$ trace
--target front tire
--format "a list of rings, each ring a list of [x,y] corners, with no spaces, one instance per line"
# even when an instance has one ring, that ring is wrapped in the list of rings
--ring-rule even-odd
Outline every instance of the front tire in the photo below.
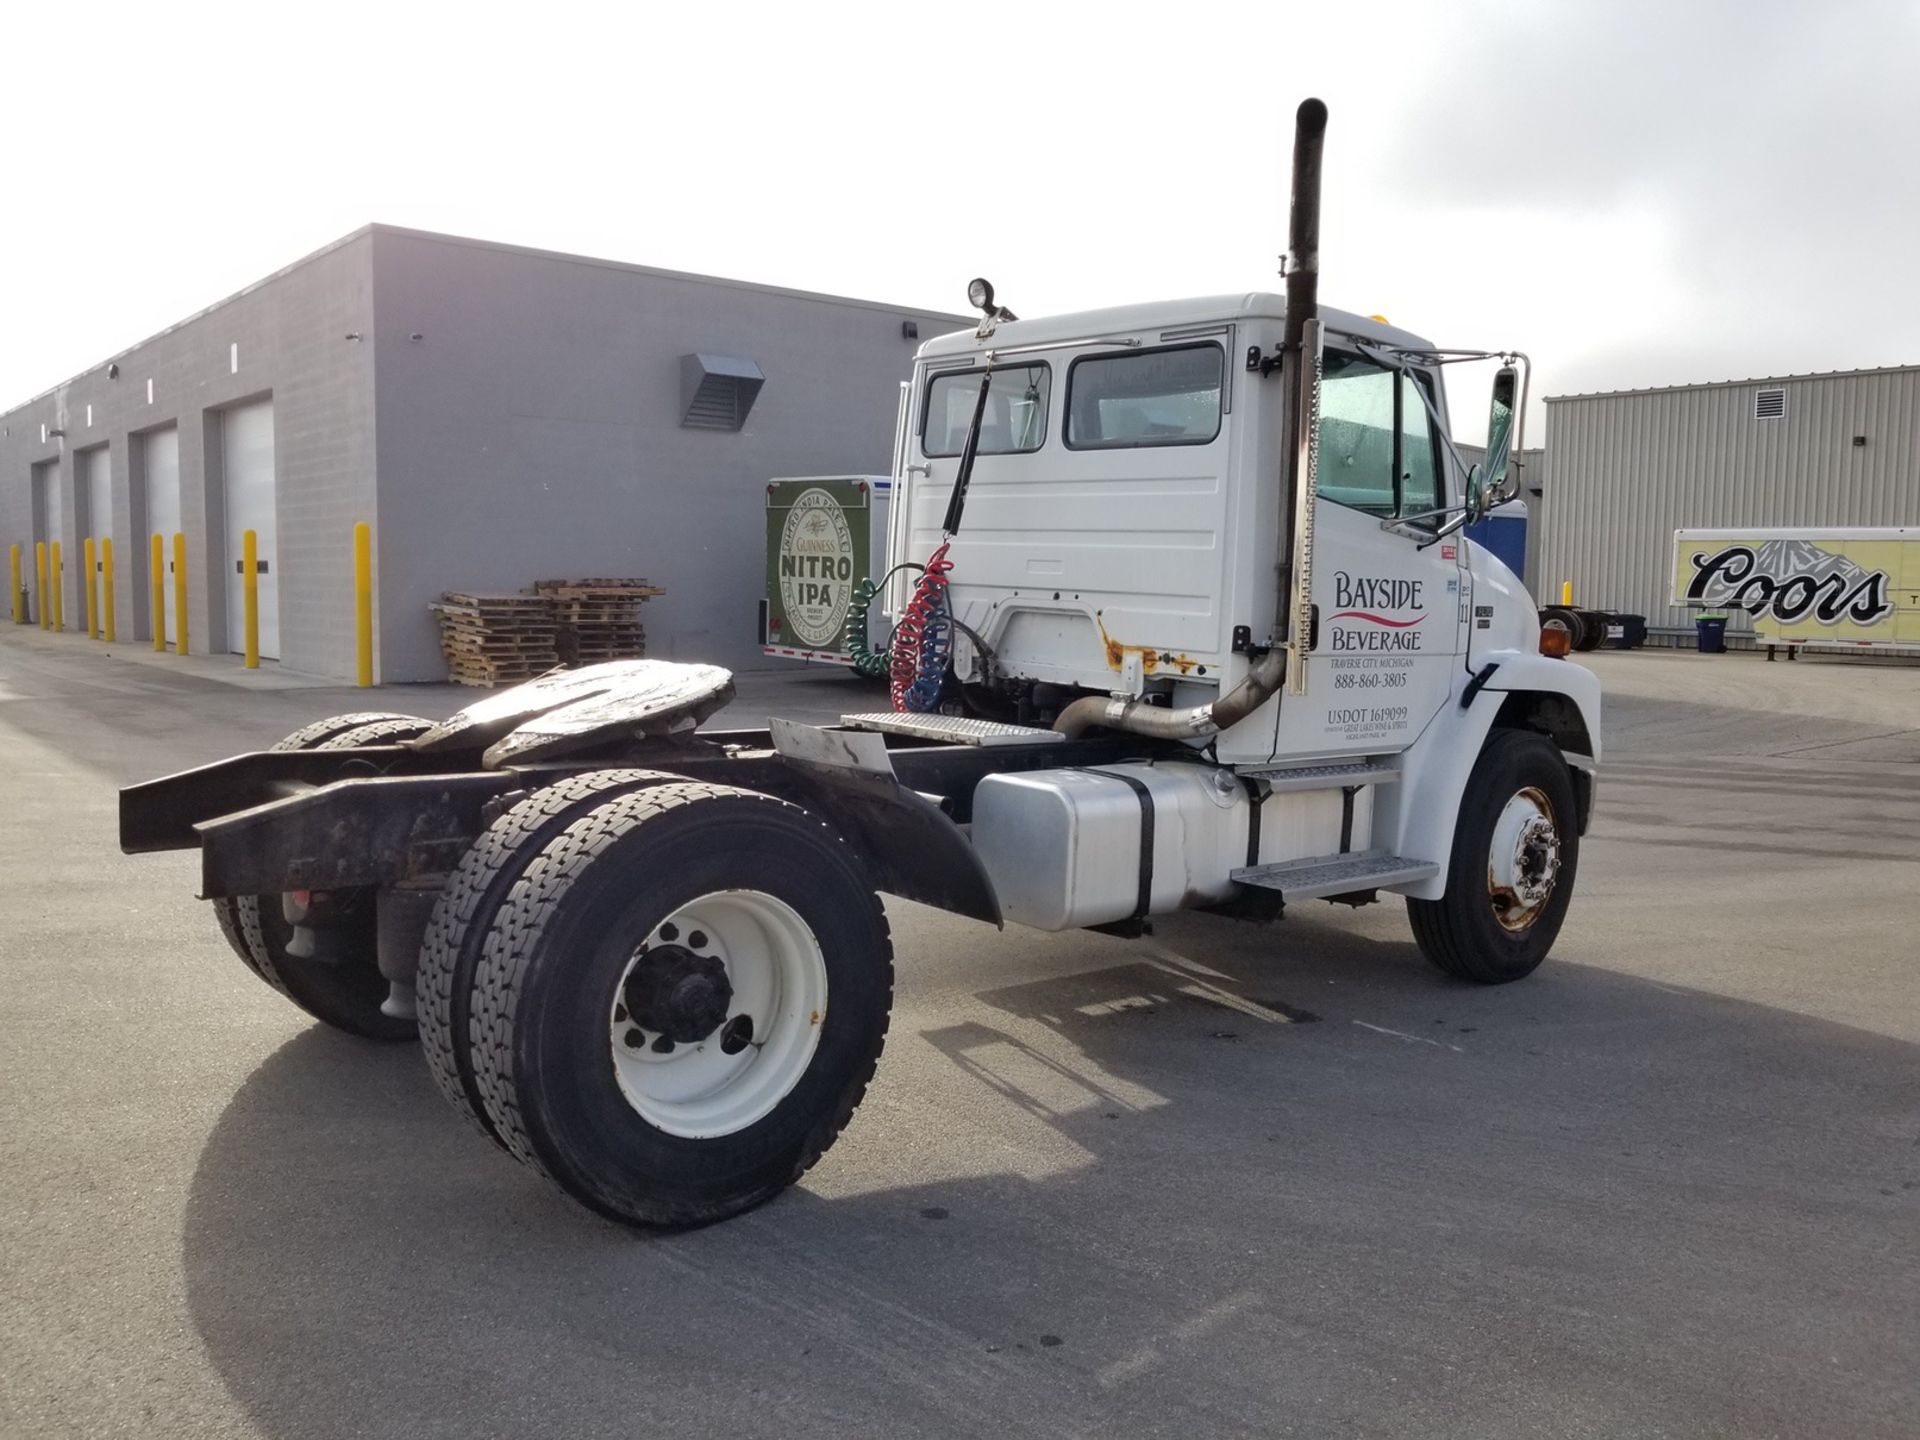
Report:
[[[884,1044],[893,989],[891,945],[885,913],[854,854],[834,831],[799,806],[727,786],[683,782],[649,788],[604,802],[574,820],[533,859],[492,922],[474,984],[471,1027],[473,1069],[491,1125],[513,1153],[585,1205],[628,1225],[682,1227],[710,1223],[761,1204],[798,1179],[836,1139],[862,1098]]]
[[[1480,984],[1504,984],[1527,976],[1544,961],[1561,927],[1572,894],[1579,849],[1574,790],[1566,762],[1551,739],[1529,731],[1495,729],[1484,746],[1468,782],[1456,826],[1445,894],[1439,901],[1408,899],[1409,920],[1418,946],[1429,961],[1448,974]]]

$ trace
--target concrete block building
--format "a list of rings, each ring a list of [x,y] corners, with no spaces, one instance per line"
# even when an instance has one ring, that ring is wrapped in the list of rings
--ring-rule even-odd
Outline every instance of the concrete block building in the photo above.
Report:
[[[740,666],[763,664],[756,621],[763,575],[765,481],[776,475],[886,473],[899,397],[918,339],[973,323],[968,318],[376,225],[356,232],[0,416],[0,549],[19,543],[31,593],[35,542],[61,541],[64,628],[85,631],[84,540],[114,540],[118,638],[152,635],[151,536],[185,536],[187,629],[193,652],[241,651],[241,534],[258,536],[261,651],[295,671],[350,681],[355,673],[353,531],[363,521],[373,533],[376,679],[395,682],[445,678],[431,602],[446,590],[515,590],[547,577],[644,576],[668,591],[648,607],[649,653]],[[170,573],[162,610],[175,607]]]

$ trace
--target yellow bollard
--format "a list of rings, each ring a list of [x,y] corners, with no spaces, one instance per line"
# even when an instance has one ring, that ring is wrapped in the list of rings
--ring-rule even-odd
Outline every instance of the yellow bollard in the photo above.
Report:
[[[189,653],[189,638],[187,584],[187,559],[186,538],[183,532],[176,532],[173,538],[174,576],[173,584],[176,609],[176,653],[183,656]]]
[[[111,644],[116,642],[113,544],[111,537],[101,539],[103,583],[103,634],[105,642]]]
[[[24,600],[22,589],[21,562],[21,553],[19,544],[13,544],[10,548],[10,598],[13,622],[17,625],[25,623]]]
[[[36,541],[35,546],[37,611],[40,629],[50,629],[50,620],[48,606],[49,593],[48,580],[47,546],[45,541]]]
[[[50,560],[50,571],[52,614],[52,630],[64,631],[63,594],[63,571],[61,542],[57,538],[51,543]]]
[[[358,522],[354,530],[354,583],[358,687],[367,688],[373,686],[373,656],[371,538],[370,526],[365,522]]]
[[[1563,581],[1561,593],[1561,605],[1570,606],[1573,600],[1573,589],[1571,581]]]
[[[166,648],[165,591],[165,542],[159,532],[151,535],[150,552],[150,581],[153,649],[157,652],[164,652]]]
[[[254,530],[243,531],[243,555],[242,560],[244,623],[244,668],[259,668],[259,634],[257,564],[257,536]]]
[[[94,538],[90,536],[83,539],[84,602],[84,613],[88,638],[97,639],[99,634],[98,623],[98,590],[96,574],[96,546]]]

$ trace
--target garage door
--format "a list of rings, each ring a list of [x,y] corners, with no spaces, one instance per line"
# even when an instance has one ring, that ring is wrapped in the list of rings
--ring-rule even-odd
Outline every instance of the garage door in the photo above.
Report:
[[[243,581],[240,571],[244,531],[256,531],[258,563],[259,645],[261,655],[276,659],[280,653],[274,452],[274,421],[271,401],[233,408],[222,415],[223,465],[227,552],[226,568],[229,647],[236,654],[245,650]]]
[[[173,537],[181,528],[178,431],[170,428],[150,434],[143,438],[147,536],[143,540],[143,555],[150,556],[151,535],[162,536],[165,633],[170,640],[177,639],[178,629],[173,578]]]

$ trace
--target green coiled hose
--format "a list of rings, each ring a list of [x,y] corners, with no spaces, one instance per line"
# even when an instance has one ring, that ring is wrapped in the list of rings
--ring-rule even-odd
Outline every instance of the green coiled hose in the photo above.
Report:
[[[880,583],[869,577],[861,580],[852,591],[849,611],[844,633],[844,649],[852,657],[852,666],[857,673],[868,678],[884,678],[889,674],[891,645],[887,645],[876,651],[869,645],[869,609],[880,588]]]

